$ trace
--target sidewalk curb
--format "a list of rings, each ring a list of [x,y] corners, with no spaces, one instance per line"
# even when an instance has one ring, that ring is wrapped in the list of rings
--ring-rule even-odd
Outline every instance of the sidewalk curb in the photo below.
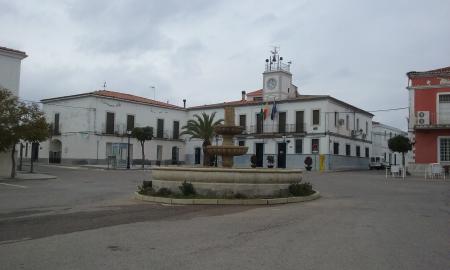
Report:
[[[273,205],[282,204],[303,202],[315,200],[321,197],[320,193],[317,191],[313,194],[308,196],[298,197],[290,197],[267,199],[206,199],[192,199],[172,198],[142,195],[135,192],[134,197],[135,199],[143,201],[150,202],[169,204],[192,205]]]

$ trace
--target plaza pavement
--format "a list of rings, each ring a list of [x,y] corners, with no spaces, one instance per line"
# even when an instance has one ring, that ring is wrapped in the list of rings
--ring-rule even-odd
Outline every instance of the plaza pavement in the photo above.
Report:
[[[383,172],[371,171],[307,174],[305,179],[321,192],[322,198],[313,202],[272,206],[166,206],[131,200],[131,194],[142,179],[151,177],[150,171],[110,171],[45,167],[39,167],[40,172],[55,175],[57,179],[34,181],[21,180],[14,183],[26,187],[0,186],[0,265],[2,269],[447,269],[450,264],[450,181],[426,180],[421,178],[385,179]]]

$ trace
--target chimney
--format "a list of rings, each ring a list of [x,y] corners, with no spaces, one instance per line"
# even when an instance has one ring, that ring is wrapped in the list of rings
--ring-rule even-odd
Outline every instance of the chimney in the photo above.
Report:
[[[245,101],[246,99],[246,91],[243,91],[241,92],[242,96],[242,101]]]
[[[186,108],[186,99],[183,99],[183,107]]]

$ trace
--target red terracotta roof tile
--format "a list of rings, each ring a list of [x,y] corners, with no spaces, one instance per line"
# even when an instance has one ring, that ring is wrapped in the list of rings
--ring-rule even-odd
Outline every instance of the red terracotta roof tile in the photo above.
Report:
[[[262,96],[263,94],[263,89],[261,89],[247,93],[247,96]]]
[[[129,101],[142,103],[150,105],[154,105],[160,107],[172,109],[182,109],[184,108],[178,106],[167,103],[162,102],[146,98],[129,94],[112,91],[106,90],[98,90],[90,93],[96,96],[108,97],[111,98],[124,100]]]
[[[408,77],[433,75],[450,75],[450,66],[446,67],[445,67],[432,70],[419,72],[417,71],[412,71],[407,73],[407,75]]]

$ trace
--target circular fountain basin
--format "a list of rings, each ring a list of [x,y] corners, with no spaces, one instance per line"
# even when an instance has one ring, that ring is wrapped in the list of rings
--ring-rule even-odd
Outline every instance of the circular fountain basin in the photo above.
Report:
[[[223,135],[234,135],[241,134],[244,129],[244,127],[231,125],[218,125],[214,127],[214,131],[218,134]]]
[[[159,167],[152,169],[152,184],[155,190],[162,188],[167,188],[176,193],[180,193],[179,187],[184,181],[192,183],[198,194],[208,196],[224,196],[236,194],[242,194],[249,197],[272,196],[278,196],[287,192],[288,186],[292,183],[299,182],[302,178],[303,170],[295,169],[261,169],[239,168],[218,168],[180,167]]]

